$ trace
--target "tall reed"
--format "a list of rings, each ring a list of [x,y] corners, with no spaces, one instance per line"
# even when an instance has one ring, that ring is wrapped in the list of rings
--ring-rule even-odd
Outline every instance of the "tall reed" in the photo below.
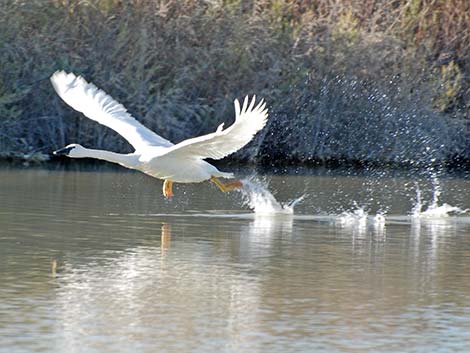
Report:
[[[240,159],[270,161],[311,161],[344,160],[411,163],[415,160],[446,160],[470,157],[468,126],[470,115],[470,85],[467,79],[470,71],[470,6],[467,0],[368,0],[364,1],[342,0],[180,0],[3,0],[0,6],[0,62],[0,151],[50,151],[69,142],[127,152],[131,147],[112,131],[85,119],[64,105],[53,91],[48,78],[57,69],[70,70],[92,81],[125,105],[131,113],[151,129],[176,142],[188,137],[211,131],[221,122],[233,119],[232,101],[236,97],[255,93],[266,98],[270,105],[271,117],[268,127],[250,146],[233,157]]]

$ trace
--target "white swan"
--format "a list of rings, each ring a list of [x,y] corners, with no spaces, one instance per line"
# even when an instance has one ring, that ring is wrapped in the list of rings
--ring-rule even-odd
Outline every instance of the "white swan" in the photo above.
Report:
[[[62,71],[58,71],[51,76],[51,81],[58,95],[69,105],[89,118],[116,131],[123,137],[135,148],[135,152],[128,154],[121,154],[108,151],[85,148],[78,144],[71,144],[53,153],[57,155],[64,155],[74,158],[95,158],[119,164],[125,167],[138,170],[156,178],[164,179],[163,192],[165,197],[173,197],[172,188],[173,182],[184,183],[192,183],[211,180],[224,192],[243,186],[239,180],[228,184],[223,184],[218,178],[233,178],[233,174],[221,172],[215,167],[204,160],[205,158],[220,159],[238,150],[251,141],[255,134],[265,126],[268,116],[266,105],[262,99],[255,107],[256,97],[252,98],[250,103],[247,96],[241,108],[238,99],[234,101],[236,117],[234,124],[224,130],[222,123],[214,133],[185,140],[177,144],[172,143],[153,132],[141,124],[128,113],[125,107],[91,83],[73,74]]]

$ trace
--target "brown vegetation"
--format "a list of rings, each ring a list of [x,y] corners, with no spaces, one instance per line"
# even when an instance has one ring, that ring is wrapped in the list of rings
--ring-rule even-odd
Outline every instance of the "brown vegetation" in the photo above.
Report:
[[[255,93],[268,99],[271,113],[270,124],[249,148],[237,154],[238,159],[260,159],[268,163],[281,160],[351,160],[408,163],[470,157],[467,126],[470,116],[470,2],[463,0],[215,0],[211,1],[193,0],[5,0],[0,3],[0,96],[0,151],[47,152],[71,142],[79,142],[86,146],[124,151],[130,147],[113,132],[81,117],[63,104],[53,91],[48,79],[56,69],[65,69],[82,75],[125,104],[129,111],[147,126],[175,141],[213,130],[219,122],[229,120],[233,115],[232,101],[236,97]]]

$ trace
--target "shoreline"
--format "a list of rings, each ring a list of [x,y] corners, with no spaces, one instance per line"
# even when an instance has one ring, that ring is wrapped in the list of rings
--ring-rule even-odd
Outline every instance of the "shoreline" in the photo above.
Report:
[[[308,174],[315,170],[345,171],[349,174],[361,174],[366,172],[383,171],[402,173],[408,173],[413,172],[419,175],[436,173],[453,174],[470,173],[470,160],[460,158],[456,158],[439,163],[426,163],[422,162],[406,163],[337,159],[324,160],[312,159],[304,161],[293,158],[273,161],[269,161],[265,156],[251,160],[244,158],[229,157],[222,160],[207,160],[218,168],[241,169],[252,169],[262,173],[267,172],[277,174]],[[109,162],[91,159],[75,160],[38,152],[29,154],[0,152],[0,168],[4,166],[24,168],[46,166],[56,166],[67,168],[73,165],[83,169],[100,167],[119,170],[124,169]]]

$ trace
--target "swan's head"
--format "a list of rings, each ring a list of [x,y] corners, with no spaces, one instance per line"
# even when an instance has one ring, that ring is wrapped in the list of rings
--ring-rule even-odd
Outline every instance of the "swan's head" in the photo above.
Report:
[[[84,152],[85,148],[82,146],[78,144],[69,144],[63,148],[53,152],[54,155],[62,156],[61,155],[67,156],[73,158],[77,158],[84,157]]]

